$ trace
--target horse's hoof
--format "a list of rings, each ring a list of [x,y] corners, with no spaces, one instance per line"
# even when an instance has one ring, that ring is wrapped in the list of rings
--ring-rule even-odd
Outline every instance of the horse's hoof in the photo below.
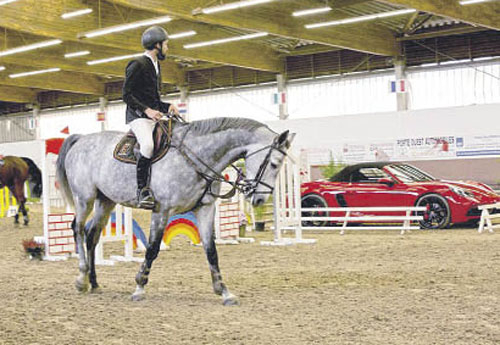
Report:
[[[87,292],[89,288],[89,284],[87,280],[86,282],[86,279],[82,279],[78,278],[75,283],[75,286],[78,291],[84,293],[82,292]]]
[[[239,301],[236,296],[231,296],[231,297],[224,299],[223,304],[225,306],[236,306],[240,305]]]
[[[91,294],[98,294],[102,293],[102,289],[98,286],[96,287],[92,287],[90,291]]]
[[[145,299],[146,298],[145,293],[135,293],[131,296],[131,300],[134,301],[141,301]]]

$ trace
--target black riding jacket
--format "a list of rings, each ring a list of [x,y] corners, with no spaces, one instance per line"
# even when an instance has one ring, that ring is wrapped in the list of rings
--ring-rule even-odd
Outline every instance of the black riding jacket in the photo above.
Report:
[[[126,67],[126,76],[123,87],[123,101],[127,104],[126,115],[126,124],[138,118],[148,118],[144,112],[147,107],[167,114],[171,103],[162,102],[160,98],[161,80],[161,73],[160,64],[158,64],[159,72],[157,76],[153,63],[149,57],[144,55],[131,60]]]

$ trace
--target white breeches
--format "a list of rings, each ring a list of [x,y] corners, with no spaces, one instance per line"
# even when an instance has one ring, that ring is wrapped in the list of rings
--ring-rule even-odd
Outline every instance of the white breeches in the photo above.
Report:
[[[132,130],[135,135],[140,146],[140,151],[141,155],[147,158],[152,158],[153,153],[154,149],[153,136],[153,131],[156,124],[153,120],[144,118],[138,118],[129,123]]]

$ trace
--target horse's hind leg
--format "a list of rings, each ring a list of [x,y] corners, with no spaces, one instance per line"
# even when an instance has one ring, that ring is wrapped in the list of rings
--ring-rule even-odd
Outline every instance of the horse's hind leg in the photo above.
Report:
[[[23,181],[15,180],[13,188],[11,185],[9,188],[13,194],[17,201],[19,205],[17,212],[14,218],[15,218],[15,224],[19,224],[19,213],[23,213],[24,225],[28,225],[29,221],[29,219],[27,211],[25,207],[26,199],[24,195],[24,185]]]
[[[137,284],[136,289],[132,296],[132,300],[137,301],[144,299],[145,295],[144,287],[148,282],[149,273],[153,262],[158,255],[160,249],[161,243],[168,218],[168,214],[161,212],[153,212],[151,218],[150,234],[144,262],[142,264],[138,273],[137,274],[135,279]]]
[[[238,298],[229,291],[223,282],[218,263],[218,256],[214,236],[214,228],[215,204],[212,204],[203,206],[196,211],[196,215],[199,225],[198,229],[202,240],[204,249],[207,257],[211,274],[213,287],[215,293],[222,296],[224,305],[238,305],[239,303]]]
[[[108,221],[110,214],[114,207],[115,203],[101,194],[96,199],[94,203],[94,214],[91,226],[87,233],[86,246],[87,244],[87,258],[89,265],[89,276],[92,292],[96,292],[99,286],[96,279],[95,262],[95,248],[99,241],[102,230]]]
[[[88,290],[89,280],[89,267],[86,260],[84,245],[85,239],[85,222],[90,213],[92,209],[92,204],[91,200],[87,200],[83,201],[75,198],[75,206],[76,212],[75,218],[72,225],[76,240],[77,249],[79,257],[79,275],[75,283],[75,285],[78,291],[84,292]]]
[[[19,224],[19,215],[21,204],[22,204],[20,199],[17,193],[17,189],[16,189],[15,185],[9,185],[7,186],[11,194],[15,197],[17,202],[18,202],[19,206],[14,217],[14,224]]]

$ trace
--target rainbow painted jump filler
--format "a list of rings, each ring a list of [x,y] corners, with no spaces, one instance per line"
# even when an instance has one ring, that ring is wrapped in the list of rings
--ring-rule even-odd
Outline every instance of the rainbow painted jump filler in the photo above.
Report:
[[[145,289],[152,264],[158,254],[165,227],[169,217],[192,210],[198,220],[198,228],[210,269],[214,292],[222,296],[224,305],[238,304],[238,298],[229,292],[221,277],[214,237],[215,202],[224,178],[221,173],[227,166],[241,158],[245,159],[246,177],[233,186],[244,192],[254,205],[263,204],[272,192],[276,178],[292,139],[287,130],[279,135],[263,124],[253,120],[237,118],[217,118],[176,125],[172,135],[172,149],[152,167],[151,184],[157,203],[152,213],[150,235],[144,261],[135,279],[137,286],[132,296],[133,301],[145,298]],[[60,151],[57,163],[57,176],[65,198],[75,209],[75,219],[73,223],[79,255],[79,275],[76,281],[78,291],[87,291],[90,283],[92,290],[98,289],[95,268],[95,247],[99,240],[102,229],[107,222],[111,211],[116,203],[137,208],[135,166],[119,162],[113,158],[113,150],[124,134],[119,132],[102,132],[86,135],[72,135],[66,139]],[[94,207],[94,215],[89,230],[85,233],[85,221],[91,212]]]

